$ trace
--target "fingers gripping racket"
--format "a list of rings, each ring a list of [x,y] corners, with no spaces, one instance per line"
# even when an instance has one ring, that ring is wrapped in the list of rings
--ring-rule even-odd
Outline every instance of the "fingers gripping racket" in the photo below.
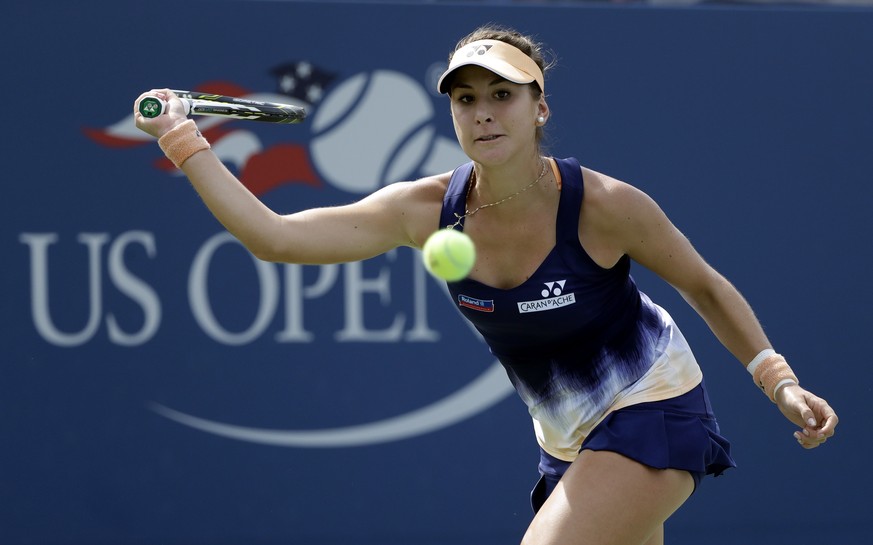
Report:
[[[184,105],[186,115],[199,115],[229,117],[237,119],[276,123],[300,123],[305,119],[306,111],[302,107],[278,103],[257,101],[235,97],[181,90],[173,90]],[[168,107],[166,101],[154,96],[147,96],[141,100],[138,108],[140,113],[147,118],[154,118],[166,112]]]

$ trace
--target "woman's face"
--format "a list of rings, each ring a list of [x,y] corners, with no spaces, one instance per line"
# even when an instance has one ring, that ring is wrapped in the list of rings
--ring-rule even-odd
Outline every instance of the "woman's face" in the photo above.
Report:
[[[529,157],[537,150],[536,134],[536,116],[548,114],[544,100],[535,98],[528,85],[515,84],[482,67],[476,66],[466,66],[457,70],[450,89],[451,109],[457,138],[464,152],[474,161],[487,165],[497,165],[519,156]]]

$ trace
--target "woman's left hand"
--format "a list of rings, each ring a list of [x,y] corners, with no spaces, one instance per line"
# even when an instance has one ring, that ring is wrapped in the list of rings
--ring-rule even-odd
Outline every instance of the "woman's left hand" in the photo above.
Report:
[[[817,447],[833,436],[839,420],[835,412],[825,400],[809,392],[795,384],[789,384],[779,389],[776,396],[777,405],[782,413],[793,423],[801,427],[801,430],[795,432],[794,437],[803,448],[809,449]]]

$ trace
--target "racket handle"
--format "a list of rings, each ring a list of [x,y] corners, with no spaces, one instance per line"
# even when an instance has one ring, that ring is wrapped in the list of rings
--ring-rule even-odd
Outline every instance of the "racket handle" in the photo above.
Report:
[[[141,114],[146,118],[154,118],[167,112],[168,110],[168,103],[160,98],[153,96],[146,96],[140,101],[138,109]],[[185,109],[185,114],[189,116],[191,109],[191,102],[186,99],[180,99]]]

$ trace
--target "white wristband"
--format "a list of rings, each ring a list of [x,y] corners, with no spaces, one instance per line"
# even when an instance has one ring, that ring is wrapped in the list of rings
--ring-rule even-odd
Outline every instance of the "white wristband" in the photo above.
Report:
[[[774,349],[768,348],[763,350],[748,364],[746,368],[749,373],[754,376],[754,373],[756,369],[761,362],[768,357],[776,353]]]
[[[788,378],[781,380],[775,387],[773,393],[774,398],[779,390],[784,386],[790,385],[791,384],[796,385],[797,383],[794,379]]]

